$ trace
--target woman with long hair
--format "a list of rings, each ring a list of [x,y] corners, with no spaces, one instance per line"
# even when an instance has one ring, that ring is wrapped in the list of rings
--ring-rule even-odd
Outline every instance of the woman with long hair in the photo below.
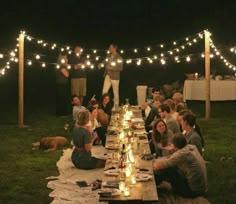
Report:
[[[161,119],[157,119],[159,120],[156,120],[153,126],[152,135],[152,141],[155,147],[156,151],[156,156],[166,156],[171,154],[173,152],[165,149],[165,147],[169,146],[172,143],[173,135],[172,131],[168,129],[166,123]]]

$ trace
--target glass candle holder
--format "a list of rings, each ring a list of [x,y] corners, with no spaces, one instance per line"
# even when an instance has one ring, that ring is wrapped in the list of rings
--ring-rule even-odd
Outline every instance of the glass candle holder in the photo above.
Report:
[[[136,179],[134,175],[132,175],[130,179],[130,184],[135,185],[136,183]]]
[[[126,177],[130,177],[132,173],[132,166],[131,165],[127,165],[127,167],[125,169],[125,175]]]
[[[130,190],[129,186],[125,186],[124,195],[124,196],[128,197],[126,196],[130,196]]]
[[[125,189],[126,186],[124,181],[120,181],[119,184],[119,189],[122,193],[123,191],[124,193]]]

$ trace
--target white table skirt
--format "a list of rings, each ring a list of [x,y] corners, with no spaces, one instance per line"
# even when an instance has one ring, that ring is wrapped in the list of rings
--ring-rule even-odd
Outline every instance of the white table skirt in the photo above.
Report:
[[[236,100],[236,81],[230,80],[211,80],[210,83],[210,100],[213,101],[219,101]],[[206,87],[206,81],[204,80],[185,80],[183,93],[184,101],[189,100],[204,100],[206,99],[206,95],[205,91]]]

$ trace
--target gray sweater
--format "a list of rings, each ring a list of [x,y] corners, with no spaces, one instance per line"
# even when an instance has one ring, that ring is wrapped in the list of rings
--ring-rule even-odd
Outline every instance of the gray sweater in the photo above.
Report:
[[[109,54],[106,59],[107,59],[105,63],[105,65],[108,65],[112,67],[112,70],[106,71],[105,71],[104,75],[108,74],[111,80],[120,80],[120,71],[124,70],[123,69],[123,60],[121,56],[117,53],[115,54],[117,55],[113,55]]]

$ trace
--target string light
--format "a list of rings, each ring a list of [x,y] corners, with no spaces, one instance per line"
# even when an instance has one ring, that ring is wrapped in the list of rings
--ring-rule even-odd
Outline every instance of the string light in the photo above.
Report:
[[[220,52],[214,44],[212,38],[210,38],[210,47],[212,48],[216,55],[222,62],[226,66],[230,69],[234,71],[236,71],[236,66],[228,61]],[[232,47],[230,50],[231,52]]]
[[[32,65],[32,61],[29,60],[27,63],[30,67]]]
[[[166,64],[166,61],[163,59],[160,60],[160,61],[162,65]]]
[[[167,57],[166,54],[172,57],[175,62],[178,63],[180,62],[181,58],[184,58],[184,56],[172,56],[176,53],[179,53],[186,48],[185,45],[191,46],[200,41],[197,39],[203,39],[204,32],[199,32],[193,36],[189,36],[183,39],[186,41],[181,44],[181,40],[174,41],[170,44],[173,48],[168,50],[163,48],[168,48],[167,43],[163,44],[163,43],[158,46],[165,52],[159,54],[153,52],[158,52],[154,49],[159,47],[155,45],[147,46],[142,50],[150,52],[150,56],[140,56],[137,58],[131,58],[125,59],[124,57],[124,61],[126,64],[130,64],[135,61],[138,66],[145,62],[151,64],[159,61],[155,61],[160,57],[159,63],[163,65],[166,64]],[[57,49],[63,52],[67,49],[68,54],[72,54],[71,46],[59,45],[55,43],[49,43],[43,40],[35,38],[31,36],[25,35],[27,40],[30,42],[37,42],[37,45],[42,45],[40,46],[50,48],[53,50]],[[99,52],[104,51],[108,54],[110,54],[109,50],[91,49],[90,54],[87,54],[87,59],[90,59],[86,63],[86,65],[83,65],[82,68],[90,67],[92,70],[95,66],[92,63],[93,60],[98,62],[102,58],[96,54]],[[235,71],[235,66],[222,56],[219,50],[214,50],[215,54],[211,54],[209,58],[214,58],[214,55],[220,58],[226,66]],[[15,56],[16,49],[10,53],[9,61],[18,62],[18,60]],[[142,54],[141,49],[136,47],[132,52]],[[112,62],[111,65],[114,66],[118,63],[123,63],[122,59],[115,62]],[[191,60],[190,55],[185,56],[185,60],[190,63]],[[0,69],[1,73],[5,72],[5,68],[10,68],[10,65],[6,65],[4,68]],[[41,62],[41,67],[46,67],[46,64],[56,64],[52,63]],[[37,60],[41,60],[41,53],[34,56]],[[26,62],[30,67],[33,62],[32,58]],[[232,53],[236,53],[235,47],[229,49]],[[128,53],[121,48],[120,53]],[[0,59],[4,58],[4,54],[0,53]],[[206,56],[202,53],[200,56],[203,58]],[[67,69],[71,69],[71,65],[68,65]],[[88,53],[90,49],[86,49],[86,53]],[[215,46],[211,42],[211,47]],[[104,60],[108,63],[108,58]],[[101,67],[104,67],[104,64],[101,64]],[[176,47],[178,43],[179,47]],[[84,51],[81,49],[81,53]],[[17,47],[19,46],[17,43]],[[193,56],[191,53],[191,57]],[[66,62],[61,62],[64,63]]]
[[[187,63],[188,62],[192,61],[191,60],[191,59],[188,55],[186,58]]]

